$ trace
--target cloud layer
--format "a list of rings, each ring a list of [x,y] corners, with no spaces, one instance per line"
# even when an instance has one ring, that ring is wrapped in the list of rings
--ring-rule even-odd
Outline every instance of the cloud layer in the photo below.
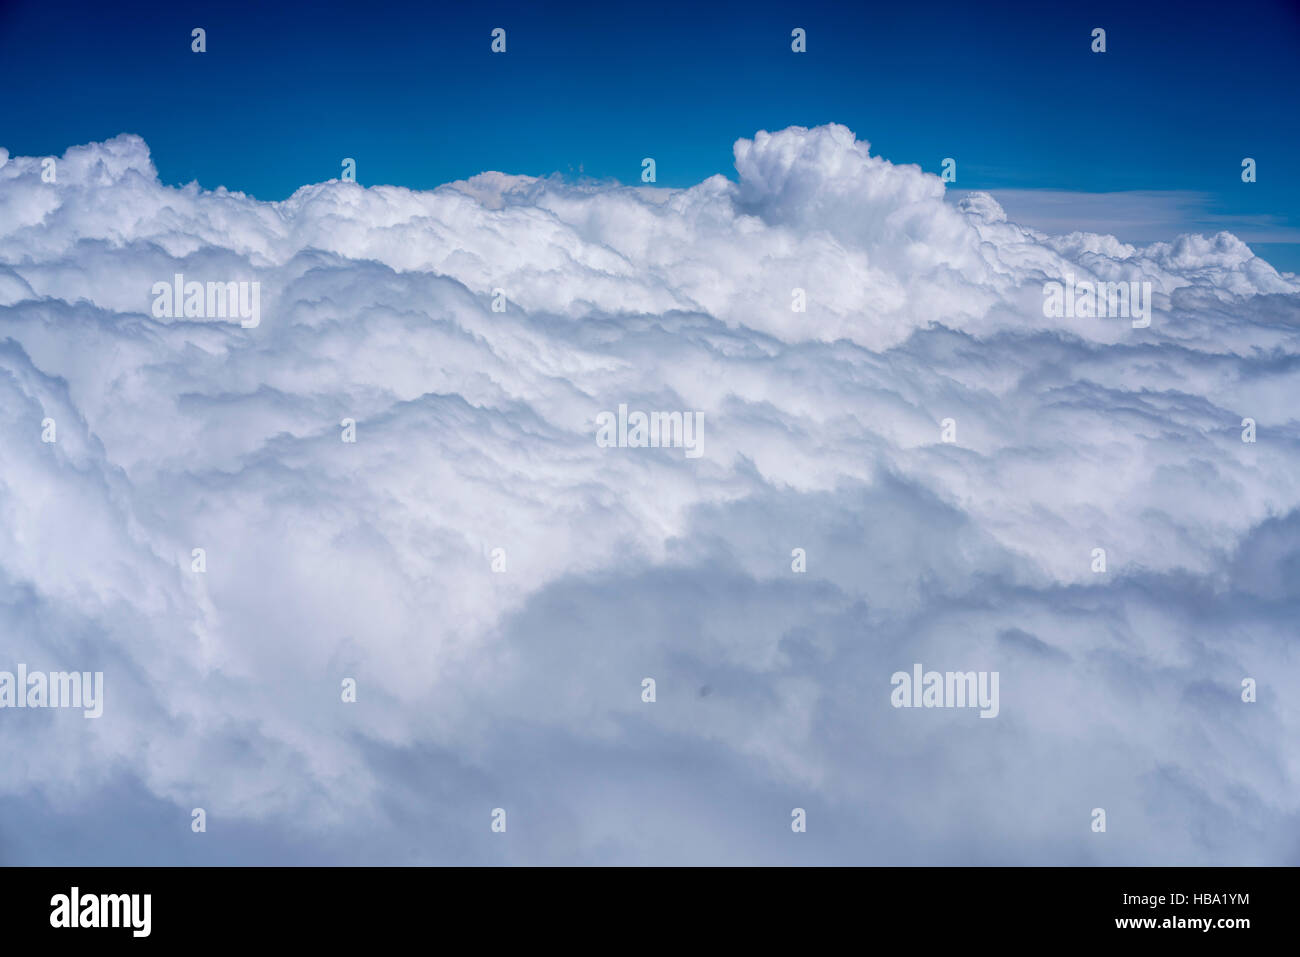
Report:
[[[105,671],[105,714],[0,710],[0,861],[21,862],[1294,864],[1300,862],[1300,673],[1293,630],[1300,604],[1300,276],[1280,274],[1228,232],[1136,247],[1097,233],[1046,234],[1014,224],[986,193],[948,202],[938,177],[876,157],[846,127],[762,132],[735,145],[737,183],[717,176],[684,191],[485,174],[429,192],[337,182],[306,186],[282,203],[159,183],[145,143],[132,135],[68,150],[45,183],[40,158],[0,157],[0,666]],[[890,675],[912,667],[1001,673],[1001,714],[890,707]],[[619,406],[704,413],[704,454],[596,446],[596,416]],[[1065,279],[1152,282],[1153,322],[1043,316],[1043,283]],[[187,280],[260,282],[262,322],[154,316],[152,286],[180,272]],[[192,807],[208,811],[209,833],[190,833]],[[508,833],[490,832],[491,808],[508,809]],[[791,808],[808,809],[808,833],[791,833]],[[357,679],[357,703],[340,702],[343,678]],[[192,548],[206,549],[207,573],[191,572]],[[791,572],[793,548],[806,549],[807,573]],[[1245,677],[1258,681],[1258,702],[1240,700]],[[342,419],[356,421],[356,443],[340,442]],[[642,678],[656,679],[657,701],[641,701]],[[1090,830],[1096,807],[1107,809],[1107,833]],[[1257,443],[1240,441],[1245,417],[1257,422]],[[40,441],[45,418],[57,422],[57,443]]]

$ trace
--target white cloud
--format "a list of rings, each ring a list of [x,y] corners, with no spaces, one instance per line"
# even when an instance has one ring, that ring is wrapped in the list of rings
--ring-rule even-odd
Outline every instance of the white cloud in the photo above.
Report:
[[[178,815],[149,833],[146,860],[175,860],[188,837],[188,808],[307,841],[330,860],[778,862],[1294,863],[1297,766],[1294,639],[1297,537],[1300,288],[1227,233],[1135,246],[1089,232],[1050,235],[1015,223],[984,193],[950,204],[937,177],[875,157],[842,126],[763,133],[735,145],[738,185],[716,176],[689,190],[595,187],[491,173],[425,193],[336,182],[306,186],[282,204],[159,183],[143,140],[128,136],[67,151],[49,185],[32,157],[0,165],[0,517],[0,662],[106,671],[105,718],[0,711],[23,734],[0,736],[1,790],[35,819],[43,797],[82,820],[122,774]],[[889,674],[914,663],[1003,673],[1000,717],[890,709]],[[1064,276],[1153,282],[1156,312],[1149,330],[1120,319],[1046,319],[1041,286]],[[619,405],[705,413],[705,454],[596,447],[595,416]],[[260,281],[263,321],[153,318],[151,286],[178,273],[197,281]],[[492,843],[487,811],[512,807],[510,844]],[[808,840],[789,845],[792,806],[811,809]],[[1108,807],[1110,834],[1088,831],[1094,806]],[[359,679],[358,704],[339,703],[342,677]],[[1257,705],[1238,701],[1244,676],[1261,682]],[[191,547],[207,549],[208,574],[189,572]],[[808,574],[790,574],[794,546],[808,549]],[[659,702],[640,702],[643,676],[657,677]],[[957,419],[958,443],[939,443],[942,418]],[[1108,549],[1108,573],[1089,571],[1093,547]],[[57,419],[58,444],[40,443],[43,417]],[[1242,417],[1258,421],[1259,442],[1240,442]],[[344,416],[359,423],[356,445],[339,441]],[[242,859],[264,860],[270,844],[251,839]],[[491,573],[492,548],[507,549],[508,572]],[[791,312],[792,288],[807,289],[808,312]],[[491,311],[494,288],[506,290],[508,311]]]
[[[1094,193],[1049,189],[997,189],[995,199],[1015,221],[1047,232],[1066,233],[1074,231],[1115,232],[1128,241],[1146,243],[1164,240],[1189,228],[1211,232],[1227,230],[1246,242],[1300,244],[1300,230],[1288,224],[1285,216],[1271,214],[1248,218],[1216,212],[1212,194],[1185,190],[1132,190]],[[948,195],[959,200],[977,194],[953,189]]]

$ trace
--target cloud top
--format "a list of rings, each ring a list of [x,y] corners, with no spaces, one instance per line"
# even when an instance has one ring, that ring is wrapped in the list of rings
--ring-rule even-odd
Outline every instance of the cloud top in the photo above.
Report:
[[[283,202],[160,182],[143,139],[130,135],[67,150],[47,183],[42,158],[0,155],[0,625],[10,637],[0,666],[105,671],[104,718],[0,710],[21,734],[0,736],[8,821],[93,820],[93,807],[138,817],[144,860],[214,859],[188,830],[191,807],[240,830],[236,860],[584,863],[1294,863],[1297,845],[1295,657],[1298,455],[1296,418],[1300,278],[1276,271],[1228,232],[1134,246],[1094,232],[1050,235],[1014,223],[988,193],[949,200],[938,177],[879,157],[842,125],[763,132],[735,144],[736,173],[676,191],[486,173],[427,192],[333,181],[305,186]],[[890,675],[920,662],[939,670],[1000,672],[1000,715],[891,708]],[[705,453],[597,446],[596,417],[618,408],[702,413]],[[188,282],[259,282],[262,320],[154,315],[152,287],[180,273]],[[1043,314],[1045,282],[1150,282],[1153,321]],[[49,853],[0,828],[11,858]],[[508,842],[488,830],[491,807],[511,813]],[[790,808],[809,810],[808,834],[790,833]],[[1090,831],[1092,808],[1107,808],[1109,832]],[[357,679],[357,703],[340,701],[340,681]],[[1258,702],[1240,701],[1247,677],[1259,682]]]

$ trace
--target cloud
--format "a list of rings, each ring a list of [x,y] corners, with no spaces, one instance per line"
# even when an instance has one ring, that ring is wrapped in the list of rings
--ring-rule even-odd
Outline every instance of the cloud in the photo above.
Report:
[[[1048,233],[1019,224],[987,193],[949,202],[937,177],[875,156],[843,126],[761,133],[735,145],[738,184],[717,175],[688,190],[654,190],[487,173],[428,192],[333,182],[305,186],[283,203],[159,183],[145,143],[132,135],[68,150],[47,184],[38,158],[10,157],[0,168],[0,626],[8,637],[0,666],[105,671],[105,716],[4,710],[1,854],[14,861],[493,863],[1294,863],[1298,860],[1295,657],[1297,514],[1300,279],[1278,272],[1231,234],[1173,236],[1141,247],[1088,231]],[[890,675],[912,667],[1000,672],[1001,714],[890,707]],[[1153,322],[1044,316],[1043,283],[1069,278],[1152,283]],[[704,453],[596,446],[596,415],[619,408],[704,413]],[[262,321],[154,316],[152,287],[180,273],[190,282],[260,282]],[[107,818],[125,821],[123,843],[79,847]],[[190,834],[190,808],[205,807],[213,834]],[[808,834],[790,833],[790,808],[809,810]],[[488,829],[493,806],[509,811],[507,835]],[[1091,808],[1107,808],[1108,833],[1091,833]],[[1239,700],[1244,677],[1259,681],[1258,703]],[[340,702],[342,678],[357,679],[357,703]],[[791,572],[791,549],[806,549],[807,573]],[[206,549],[207,573],[191,572],[192,548]],[[57,421],[57,443],[41,442],[42,419]],[[1257,443],[1240,441],[1244,417],[1257,422]],[[357,442],[340,442],[342,419],[356,421]],[[656,678],[657,701],[640,700],[645,676]],[[956,420],[956,443],[939,441],[945,418]]]
[[[1130,242],[1150,243],[1163,240],[1190,229],[1212,232],[1229,231],[1247,243],[1300,244],[1300,230],[1288,224],[1285,216],[1270,214],[1247,219],[1216,212],[1212,194],[1182,190],[1135,190],[1095,193],[1048,189],[998,189],[994,198],[1016,222],[1050,233],[1066,233],[1075,231],[1112,232]],[[977,194],[971,191],[950,190],[949,197],[958,199]]]

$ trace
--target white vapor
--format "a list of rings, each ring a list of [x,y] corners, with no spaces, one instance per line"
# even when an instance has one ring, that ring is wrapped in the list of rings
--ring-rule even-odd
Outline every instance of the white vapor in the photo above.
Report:
[[[587,185],[490,173],[427,192],[333,181],[304,187],[283,203],[160,183],[143,140],[133,135],[67,150],[47,184],[38,159],[0,153],[0,666],[105,672],[103,716],[0,709],[0,794],[16,809],[0,820],[0,861],[26,825],[115,802],[150,801],[175,815],[145,828],[144,862],[164,864],[188,855],[190,808],[245,828],[237,862],[272,862],[310,846],[323,860],[397,863],[1300,863],[1300,671],[1293,630],[1300,604],[1300,276],[1278,273],[1232,234],[1184,235],[1138,248],[1092,232],[1050,235],[1013,223],[986,193],[948,202],[938,177],[876,157],[846,127],[763,132],[734,146],[738,183],[717,175],[686,191]],[[913,666],[1001,673],[1000,714],[891,708],[890,675]],[[596,416],[619,407],[702,412],[705,452],[597,447]],[[1153,320],[1044,317],[1043,284],[1067,278],[1153,283]],[[198,282],[259,282],[261,320],[154,317],[152,286],[179,273]],[[809,809],[808,834],[790,833],[792,807]],[[490,833],[489,811],[509,811],[508,835]],[[791,549],[807,550],[807,574],[791,572]],[[357,679],[357,703],[340,702],[343,678]],[[1090,831],[1094,807],[1107,809],[1107,833]],[[193,547],[206,549],[207,573],[191,572]],[[1259,701],[1241,702],[1245,677],[1259,682]],[[642,678],[656,678],[657,702],[641,701]],[[943,419],[956,419],[956,443],[939,441]],[[355,419],[357,442],[340,442],[342,419]],[[1092,572],[1093,548],[1107,549],[1107,572]],[[807,312],[791,311],[793,289],[806,289]],[[57,442],[41,442],[43,419],[56,420]],[[1259,441],[1240,441],[1247,416]]]

